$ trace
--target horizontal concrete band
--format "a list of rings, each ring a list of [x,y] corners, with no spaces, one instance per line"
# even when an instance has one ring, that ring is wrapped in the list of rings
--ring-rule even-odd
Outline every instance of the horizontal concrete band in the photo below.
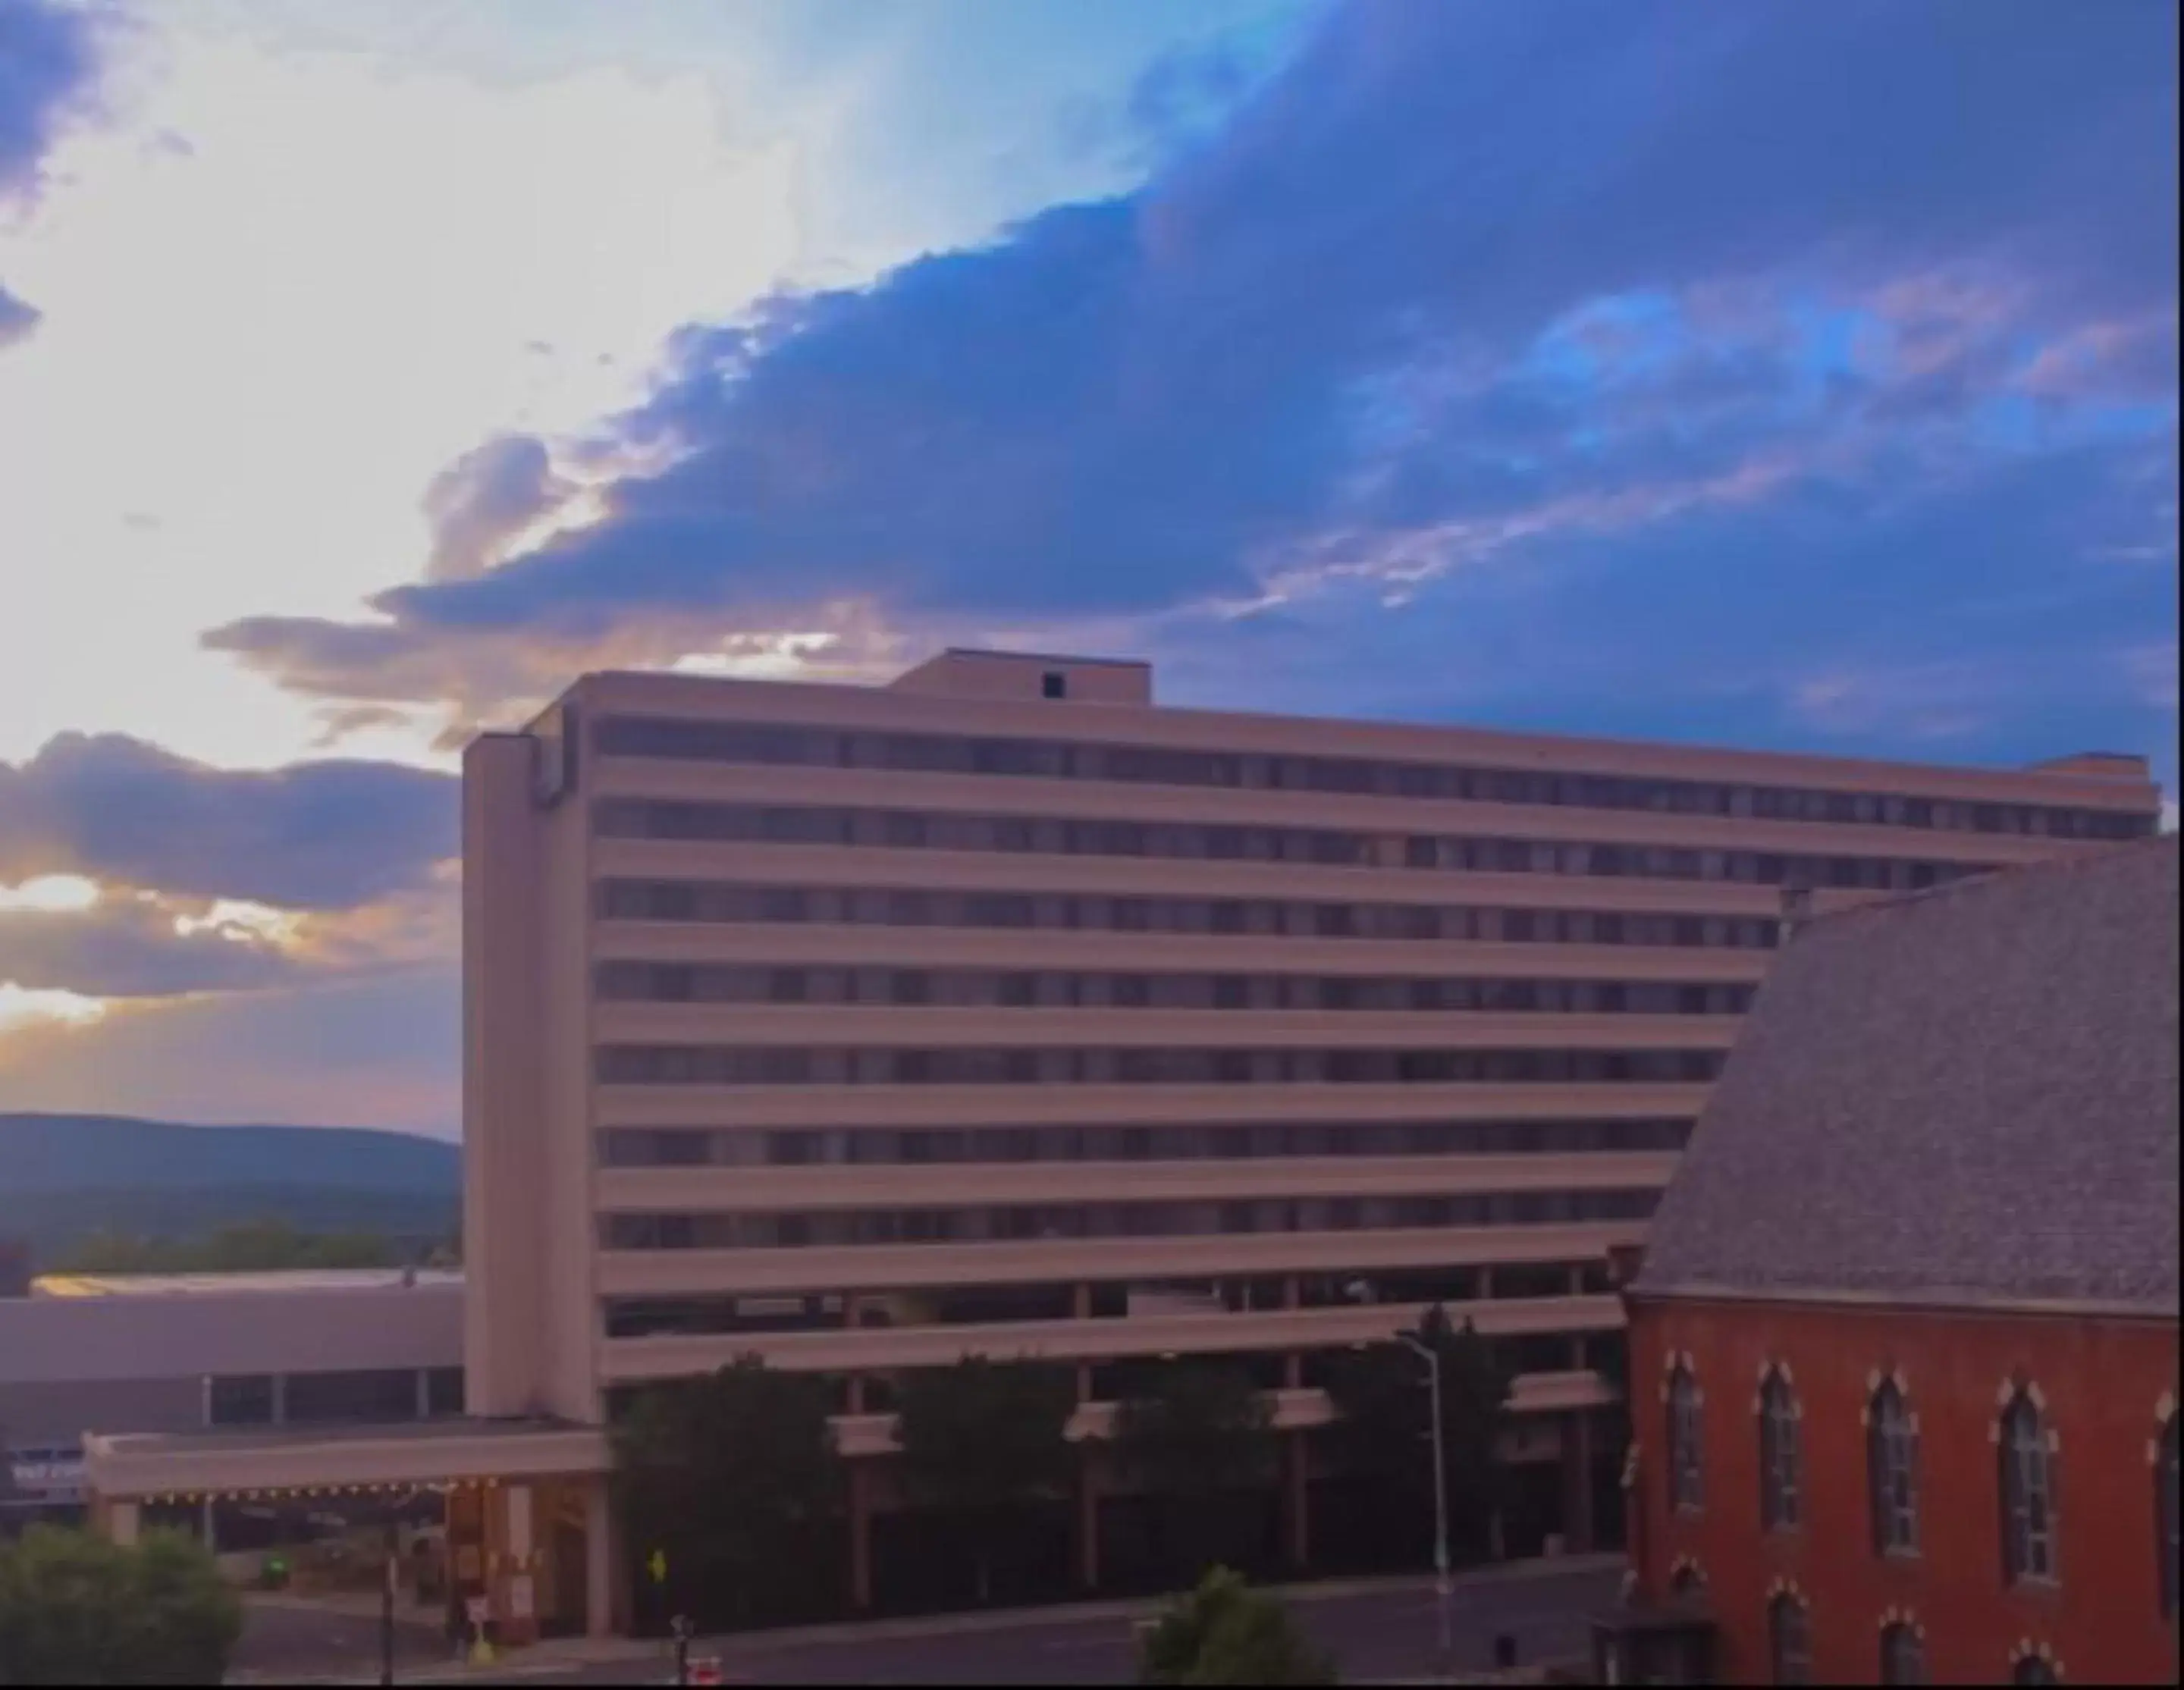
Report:
[[[821,1252],[806,1249],[603,1251],[595,1258],[594,1289],[601,1296],[933,1288],[971,1285],[1220,1277],[1284,1272],[1336,1271],[1604,1259],[1607,1250],[1642,1242],[1645,1223],[1631,1220],[1468,1228],[1432,1227],[1318,1233],[1223,1234],[1201,1237],[1019,1241],[944,1245],[877,1245]]]
[[[693,1336],[679,1335],[599,1340],[599,1372],[607,1381],[626,1383],[707,1373],[749,1354],[791,1371],[850,1372],[948,1365],[967,1353],[1072,1361],[1100,1361],[1129,1357],[1325,1349],[1372,1343],[1424,1315],[1424,1304],[1379,1305],[1150,1315],[1114,1320],[999,1322],[972,1328],[959,1326]],[[1621,1331],[1621,1303],[1611,1295],[1473,1302],[1457,1305],[1455,1313],[1489,1337]]]

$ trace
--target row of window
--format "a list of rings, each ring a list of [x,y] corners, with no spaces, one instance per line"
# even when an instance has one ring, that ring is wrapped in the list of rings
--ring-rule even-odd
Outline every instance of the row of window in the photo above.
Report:
[[[1363,832],[1334,829],[1098,820],[923,812],[833,806],[773,806],[610,798],[593,805],[593,828],[602,837],[1251,862],[1467,872],[1662,879],[1902,891],[1925,888],[1984,870],[1960,863],[1642,845]]]
[[[1743,784],[1487,769],[1379,759],[1201,751],[1039,740],[865,731],[608,715],[595,728],[594,746],[604,754],[758,764],[836,767],[1516,803],[2092,838],[2132,838],[2151,831],[2150,819],[2117,812],[2021,803],[1972,803],[1897,795],[1792,789]]]
[[[2003,1570],[2007,1582],[2055,1582],[2059,1576],[2053,1478],[2054,1444],[2035,1392],[2023,1387],[2013,1393],[2000,1417],[1997,1437]],[[1919,1546],[1918,1426],[1904,1392],[1892,1377],[1880,1382],[1868,1400],[1866,1416],[1867,1490],[1873,1547],[1882,1556],[1915,1556]],[[1789,1376],[1777,1367],[1763,1379],[1758,1404],[1761,1486],[1758,1504],[1763,1530],[1795,1530],[1802,1513],[1802,1412]],[[1689,1366],[1679,1364],[1670,1374],[1667,1400],[1668,1470],[1672,1503],[1683,1512],[1702,1507],[1701,1393]],[[2164,1612],[2175,1612],[2178,1584],[2178,1454],[2176,1420],[2172,1414],[2164,1427],[2155,1460],[2157,1525]]]
[[[714,965],[618,961],[598,965],[594,979],[598,997],[608,1000],[975,1007],[1127,1008],[1160,1009],[1273,1009],[1392,1012],[1485,1011],[1679,1015],[1741,1015],[1757,988],[1747,984],[1250,975],[1238,974]]]
[[[1811,1682],[1813,1671],[1809,1605],[1802,1595],[1783,1591],[1769,1598],[1767,1627],[1772,1682],[1780,1685],[1799,1685]],[[1923,1632],[1913,1621],[1892,1619],[1879,1629],[1878,1682],[1885,1685],[1918,1686],[1930,1682]],[[2010,1664],[2008,1683],[2029,1686],[2056,1684],[2060,1680],[2050,1657],[2027,1648]]]
[[[206,1421],[213,1427],[355,1423],[387,1423],[459,1415],[464,1411],[464,1373],[459,1368],[354,1370],[274,1375],[215,1376],[207,1380]]]
[[[1186,1308],[1210,1313],[1270,1312],[1289,1307],[1334,1306],[1327,1302],[1285,1304],[1281,1286],[1230,1281],[1171,1287],[1113,1283],[955,1287],[857,1296],[839,1293],[604,1298],[601,1328],[608,1339],[661,1337],[708,1337],[821,1331],[872,1330],[1131,1319]],[[1510,1374],[1580,1370],[1590,1355],[1583,1335],[1540,1332],[1485,1340]],[[1286,1373],[1284,1354],[1273,1354],[1270,1386],[1279,1388]],[[1569,1294],[1564,1282],[1546,1292],[1555,1298]],[[866,1376],[866,1395],[882,1380]],[[1305,1374],[1324,1372],[1306,1362]]]
[[[596,1049],[596,1079],[602,1084],[821,1085],[1455,1083],[1652,1082],[1700,1084],[1715,1079],[1724,1057],[1719,1051],[1289,1049],[994,1048],[924,1048],[612,1044]]]
[[[601,1165],[612,1167],[978,1164],[1045,1162],[1130,1162],[1330,1157],[1673,1151],[1683,1148],[1692,1126],[1688,1119],[1624,1120],[1294,1123],[1223,1126],[1071,1126],[773,1131],[744,1128],[618,1128],[602,1131],[598,1140]]]
[[[1170,1237],[1559,1224],[1646,1219],[1660,1195],[1654,1190],[1509,1192],[1439,1196],[980,1206],[766,1214],[615,1214],[600,1219],[603,1248],[630,1251],[808,1248],[1119,1237]]]
[[[957,927],[1045,931],[1109,931],[1203,935],[1768,949],[1779,944],[1780,923],[1769,918],[1290,900],[778,887],[723,883],[612,879],[599,884],[597,913],[609,920]]]

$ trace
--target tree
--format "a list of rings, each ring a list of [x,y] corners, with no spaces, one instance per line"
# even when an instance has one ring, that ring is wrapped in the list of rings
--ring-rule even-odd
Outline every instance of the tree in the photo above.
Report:
[[[664,1557],[669,1600],[694,1620],[734,1626],[776,1623],[830,1612],[840,1563],[841,1468],[830,1437],[830,1387],[821,1376],[775,1371],[749,1354],[709,1377],[653,1387],[640,1397],[616,1432],[616,1464],[632,1547],[642,1559]]]
[[[917,1370],[903,1380],[897,1398],[903,1474],[914,1494],[928,1502],[960,1505],[984,1515],[976,1555],[977,1600],[986,1603],[991,1596],[990,1516],[1013,1506],[1067,1493],[1077,1457],[1065,1434],[1076,1405],[1075,1381],[1065,1369],[1028,1360],[996,1362],[972,1354],[949,1367]]]
[[[1416,1521],[1423,1551],[1428,1544],[1432,1498],[1431,1398],[1424,1357],[1392,1338],[1339,1359],[1331,1370],[1328,1388],[1338,1417],[1326,1435],[1347,1468],[1384,1490],[1390,1515]],[[1452,1553],[1479,1555],[1489,1543],[1489,1523],[1502,1500],[1499,1444],[1506,1422],[1510,1377],[1490,1344],[1468,1320],[1456,1328],[1437,1304],[1426,1312],[1413,1336],[1439,1355],[1443,1446]]]
[[[153,1531],[134,1547],[121,1547],[83,1532],[36,1526],[11,1548],[0,1546],[0,1682],[21,1685],[220,1683],[242,1626],[240,1601],[223,1582],[209,1553],[186,1535]]]
[[[1273,1481],[1278,1450],[1268,1405],[1249,1376],[1240,1370],[1216,1363],[1182,1363],[1162,1370],[1151,1393],[1124,1401],[1118,1408],[1115,1452],[1120,1468],[1146,1490],[1183,1504],[1189,1532],[1198,1535],[1205,1527],[1208,1500],[1217,1493],[1266,1486]],[[1198,1537],[1185,1550],[1195,1563]]]
[[[58,1271],[86,1274],[277,1271],[298,1269],[370,1268],[393,1266],[396,1252],[387,1239],[367,1232],[306,1233],[278,1219],[265,1219],[222,1226],[201,1239],[146,1238],[103,1231],[90,1234],[61,1260]]]
[[[1167,1604],[1141,1644],[1138,1676],[1139,1683],[1176,1685],[1332,1685],[1338,1682],[1331,1660],[1304,1637],[1284,1604],[1268,1594],[1251,1590],[1238,1575],[1224,1567],[1209,1570],[1195,1590]]]

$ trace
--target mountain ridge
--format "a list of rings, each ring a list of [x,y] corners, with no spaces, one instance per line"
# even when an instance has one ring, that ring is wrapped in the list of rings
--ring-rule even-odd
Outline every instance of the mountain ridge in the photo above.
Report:
[[[41,1262],[62,1258],[86,1235],[98,1231],[170,1239],[197,1237],[240,1222],[279,1219],[305,1232],[367,1231],[400,1244],[444,1239],[458,1223],[460,1204],[460,1147],[453,1142],[384,1129],[271,1125],[199,1126],[129,1116],[43,1112],[0,1112],[0,1237],[21,1239]]]

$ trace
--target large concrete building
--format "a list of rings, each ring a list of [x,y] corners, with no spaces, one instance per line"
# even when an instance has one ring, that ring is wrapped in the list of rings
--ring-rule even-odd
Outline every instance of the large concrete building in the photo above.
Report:
[[[1624,1319],[1602,1270],[1610,1248],[1638,1241],[1775,947],[1786,892],[1824,909],[2150,833],[2159,798],[2139,759],[2081,756],[2020,771],[1928,767],[1157,708],[1145,664],[951,651],[880,688],[616,673],[584,677],[526,731],[482,737],[465,759],[468,1361],[471,1412],[598,1426],[631,1387],[710,1370],[746,1352],[842,1381],[841,1447],[855,1459],[885,1454],[889,1379],[974,1351],[1074,1363],[1089,1433],[1157,1359],[1216,1354],[1254,1370],[1292,1431],[1291,1532],[1306,1538],[1303,1428],[1326,1415],[1314,1359],[1384,1333],[1433,1299],[1457,1303],[1517,1366],[1515,1457],[1560,1465],[1567,1538],[1587,1537],[1593,1428]],[[857,1484],[858,1538],[878,1492]]]

